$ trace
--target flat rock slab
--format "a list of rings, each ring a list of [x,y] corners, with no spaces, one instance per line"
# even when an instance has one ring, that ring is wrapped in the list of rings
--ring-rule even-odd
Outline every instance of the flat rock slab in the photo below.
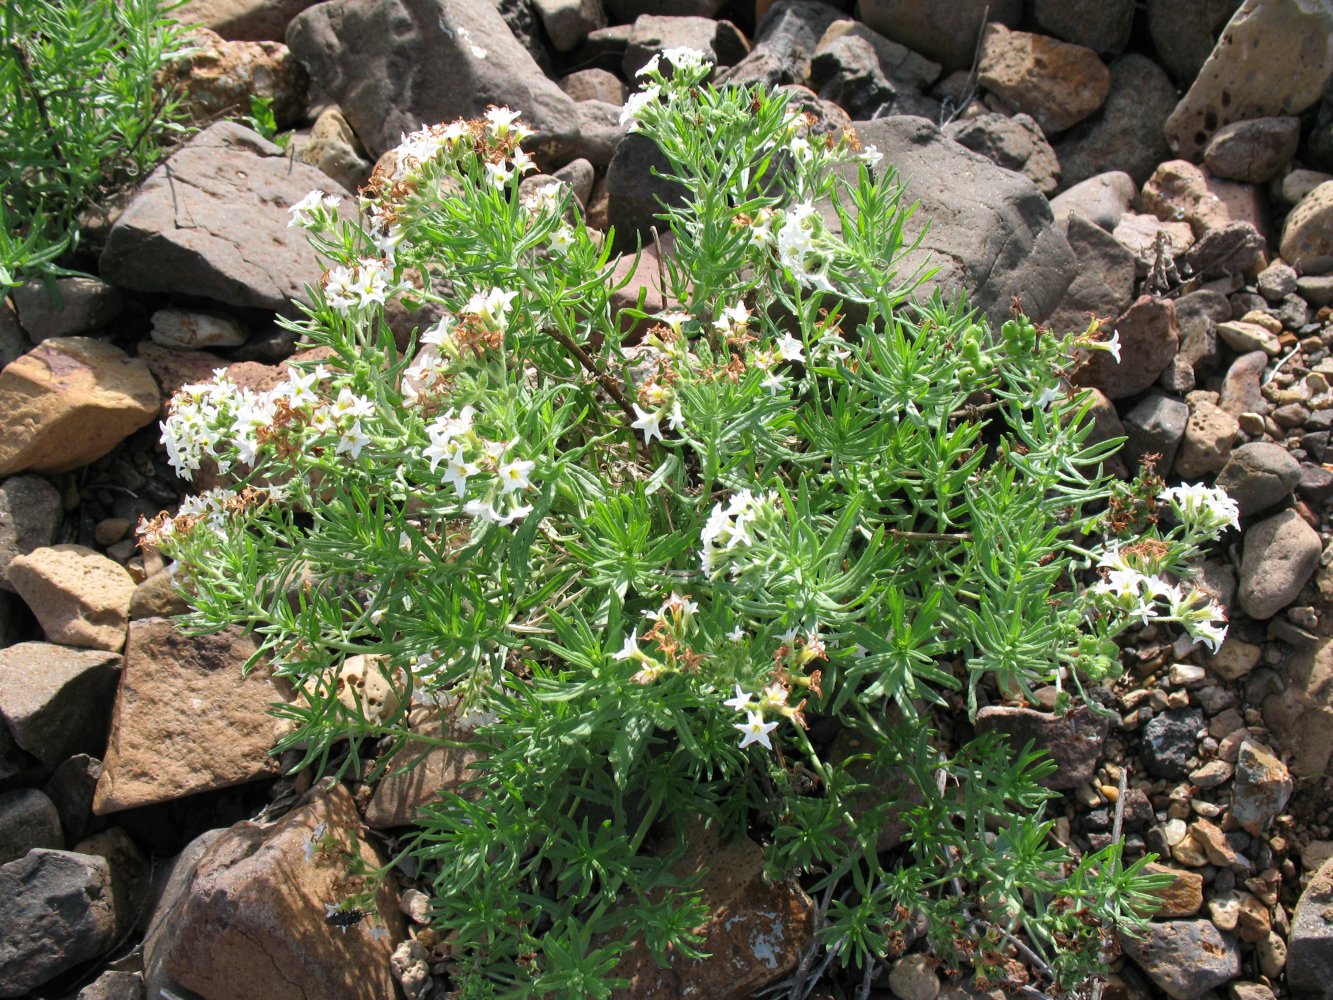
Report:
[[[1224,935],[1208,920],[1179,920],[1149,923],[1140,939],[1120,934],[1120,942],[1125,953],[1146,973],[1153,983],[1174,1000],[1193,1000],[1239,976],[1240,972],[1240,949],[1235,939]]]
[[[106,651],[76,649],[43,642],[24,642],[0,650],[0,719],[7,725],[17,745],[52,768],[70,756],[82,753],[98,756],[104,751],[109,705],[115,693],[122,657]]]
[[[161,402],[157,386],[144,364],[108,343],[84,337],[51,338],[0,370],[0,414],[4,414],[4,433],[0,435],[0,478],[27,470],[51,474],[73,470],[101,458],[132,433],[156,419]]]
[[[340,932],[327,923],[325,905],[337,904],[365,888],[364,880],[348,874],[349,852],[355,850],[368,871],[385,865],[385,860],[367,838],[348,790],[336,785],[269,826],[246,821],[215,834],[194,863],[174,872],[145,938],[145,964],[152,997],[161,987],[175,984],[210,1000],[315,1000],[378,1000],[396,995],[388,961],[396,941],[405,936],[396,896],[387,879],[376,897],[375,915]],[[388,935],[372,935],[373,928],[388,929]]]
[[[414,131],[423,125],[482,115],[490,103],[521,111],[523,119],[537,134],[523,145],[548,166],[567,162],[577,144],[579,128],[575,102],[545,75],[514,35],[491,0],[331,0],[306,10],[291,23],[286,42],[317,84],[338,102],[348,122],[375,158],[397,145],[403,133]]]
[[[36,616],[48,640],[84,648],[120,652],[124,644],[129,607],[135,587],[132,577],[122,565],[92,549],[74,543],[38,548],[26,555],[14,557],[6,570],[7,580]]]
[[[118,285],[141,291],[189,294],[236,306],[291,312],[290,300],[308,301],[304,288],[319,281],[323,270],[301,227],[289,227],[288,209],[314,189],[351,200],[351,195],[318,169],[289,159],[282,149],[237,123],[220,122],[203,131],[152,172],[110,232],[101,260],[102,277]]]
[[[25,857],[0,867],[0,972],[0,998],[17,998],[59,974],[102,953],[114,942],[115,926],[109,869],[103,858],[40,848],[31,850]]]
[[[916,215],[907,223],[905,237],[910,242],[930,220],[920,247],[901,260],[897,273],[904,278],[918,266],[939,268],[917,293],[926,296],[937,287],[950,296],[966,290],[970,303],[997,325],[1008,318],[1012,297],[1019,296],[1026,312],[1036,320],[1045,319],[1060,303],[1074,277],[1077,259],[1055,221],[1048,201],[1031,181],[950,140],[926,118],[897,116],[853,124],[863,145],[874,145],[905,185],[904,204],[919,203]],[[836,229],[839,221],[826,204],[822,211],[825,223]]]
[[[244,783],[277,773],[277,761],[268,754],[283,732],[280,723],[268,714],[268,707],[282,696],[260,666],[244,679],[240,669],[255,650],[253,641],[236,627],[211,636],[190,637],[181,633],[170,619],[148,618],[130,623],[123,676],[113,712],[107,752],[93,802],[93,812],[100,815]]]

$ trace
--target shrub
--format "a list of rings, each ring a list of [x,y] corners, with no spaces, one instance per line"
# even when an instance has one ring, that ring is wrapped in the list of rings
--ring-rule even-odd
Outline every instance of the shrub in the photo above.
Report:
[[[137,181],[155,165],[178,125],[174,97],[157,86],[157,71],[182,47],[176,23],[164,17],[162,0],[25,0],[3,5],[3,43],[0,47],[0,104],[7,110],[0,124],[0,289],[9,288],[25,276],[59,274],[79,241],[78,213],[88,204]]]
[[[941,961],[989,982],[1072,987],[1096,971],[1107,935],[1140,927],[1157,880],[1122,860],[1119,842],[1082,856],[1053,840],[1042,755],[954,725],[986,700],[1055,684],[1063,712],[1120,672],[1116,636],[1140,619],[1174,622],[1214,646],[1225,630],[1219,608],[1183,583],[1204,543],[1236,518],[1224,494],[1150,481],[1115,487],[1100,469],[1119,442],[1088,443],[1090,400],[1067,381],[1090,350],[1119,350],[1095,329],[1060,337],[1017,314],[995,334],[961,302],[908,301],[916,276],[899,274],[905,210],[892,171],[853,138],[822,135],[782,97],[751,88],[712,89],[697,54],[676,50],[650,65],[625,119],[660,145],[692,200],[662,213],[675,239],[662,264],[668,311],[615,310],[609,242],[586,229],[569,194],[553,185],[519,196],[526,131],[509,108],[410,134],[363,194],[361,221],[317,191],[291,211],[332,264],[298,328],[328,357],[295,364],[287,384],[258,395],[221,378],[182,390],[163,429],[171,460],[186,477],[214,465],[240,485],[208,492],[141,530],[178,559],[196,629],[248,625],[300,700],[274,709],[295,725],[285,744],[324,770],[397,767],[392,752],[412,742],[466,740],[483,754],[476,780],[428,805],[405,851],[435,884],[434,921],[452,942],[461,997],[608,996],[622,950],[640,942],[662,961],[697,954],[703,906],[696,884],[672,873],[694,823],[763,839],[771,878],[798,878],[828,906],[818,944],[865,983],[875,960],[900,954],[920,920]],[[390,296],[443,311],[401,350],[382,313]],[[340,689],[336,670],[350,656],[372,657],[382,684]],[[906,827],[900,845],[880,851],[877,836],[890,820]],[[651,324],[640,343],[625,343],[626,320]],[[421,715],[442,718],[443,737],[422,736]],[[1163,503],[1176,518],[1169,530],[1156,524]]]

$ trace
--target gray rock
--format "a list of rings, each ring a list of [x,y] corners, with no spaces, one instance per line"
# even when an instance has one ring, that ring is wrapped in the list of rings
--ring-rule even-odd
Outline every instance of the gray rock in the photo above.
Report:
[[[31,345],[18,322],[16,311],[10,298],[0,298],[0,370],[30,350]]]
[[[1243,354],[1234,361],[1225,376],[1220,395],[1219,404],[1222,409],[1238,419],[1244,413],[1255,413],[1263,416],[1267,414],[1271,405],[1262,393],[1262,377],[1270,358],[1263,349]]]
[[[699,17],[642,15],[635,20],[623,60],[623,68],[626,79],[632,82],[636,80],[640,69],[656,55],[668,49],[684,47],[702,52],[706,61],[719,66],[731,66],[742,60],[749,50],[745,38],[731,21]]]
[[[616,248],[621,251],[633,250],[636,234],[646,242],[651,241],[651,230],[655,225],[661,233],[666,225],[656,218],[661,202],[668,205],[684,203],[687,194],[680,184],[655,174],[670,171],[670,163],[654,142],[644,135],[634,133],[625,136],[617,147],[606,174],[609,222],[616,230]]]
[[[1152,982],[1174,1000],[1194,1000],[1240,975],[1239,945],[1234,938],[1223,935],[1208,919],[1155,922],[1147,925],[1140,939],[1122,933],[1118,938],[1123,950],[1148,976]]]
[[[1190,414],[1175,465],[1175,472],[1182,479],[1193,480],[1207,473],[1219,471],[1226,463],[1239,430],[1238,420],[1207,398],[1189,399]]]
[[[567,184],[579,204],[585,208],[591,195],[595,179],[595,167],[590,161],[581,158],[572,161],[555,172],[554,177],[557,181]]]
[[[5,577],[7,567],[16,556],[28,554],[35,550],[52,544],[62,519],[62,504],[59,492],[42,477],[35,475],[19,475],[0,481],[0,589],[12,592],[14,588]]]
[[[1190,758],[1196,753],[1199,734],[1205,725],[1202,711],[1197,708],[1170,709],[1156,716],[1144,726],[1142,754],[1146,770],[1155,777],[1178,780],[1188,776]]]
[[[123,827],[115,826],[81,840],[73,848],[77,853],[104,858],[110,871],[113,904],[116,916],[117,938],[124,938],[133,930],[139,917],[145,915],[151,886],[151,869],[148,861]]]
[[[1288,498],[1300,480],[1300,463],[1283,446],[1265,442],[1253,442],[1236,447],[1216,479],[1216,486],[1224,489],[1236,502],[1243,517],[1273,507]]]
[[[1278,259],[1262,270],[1257,277],[1257,287],[1260,294],[1270,303],[1280,303],[1286,297],[1296,292],[1299,280],[1295,269]]]
[[[96,784],[101,772],[101,760],[85,754],[75,754],[60,762],[53,771],[44,788],[45,793],[55,805],[63,830],[71,842],[76,842],[104,827],[107,822],[101,818],[93,816],[91,809]]]
[[[1162,472],[1172,469],[1184,433],[1189,414],[1188,405],[1162,393],[1154,391],[1147,394],[1123,419],[1127,439],[1122,455],[1133,473],[1145,455],[1156,454],[1162,456],[1155,467]]]
[[[1149,32],[1159,61],[1178,81],[1192,81],[1208,58],[1221,31],[1242,0],[1148,0],[1147,7]]]
[[[1085,330],[1091,317],[1108,320],[1122,315],[1133,299],[1135,264],[1133,256],[1109,232],[1077,214],[1067,217],[1066,236],[1077,260],[1075,277],[1060,305],[1048,320],[1048,325],[1060,332]]]
[[[1137,184],[1142,185],[1161,161],[1170,155],[1162,125],[1176,103],[1176,90],[1164,72],[1152,60],[1136,53],[1128,53],[1110,64],[1111,83],[1110,91],[1100,111],[1091,118],[1075,126],[1054,143],[1054,147],[1062,168],[1063,184],[1070,186],[1107,171],[1122,171],[1129,174]]]
[[[1298,291],[1311,305],[1318,307],[1333,304],[1333,275],[1302,275],[1298,281]]]
[[[65,843],[57,808],[46,795],[35,789],[19,789],[0,794],[0,865],[22,858],[33,848],[62,850]]]
[[[331,0],[306,10],[290,24],[286,42],[317,84],[336,100],[355,132],[375,158],[397,145],[402,134],[429,123],[480,116],[492,104],[522,111],[524,121],[539,134],[524,145],[545,166],[557,166],[571,158],[570,148],[577,137],[578,125],[573,101],[550,79],[515,36],[491,0]]]
[[[1233,221],[1216,228],[1210,229],[1177,260],[1185,273],[1211,280],[1248,272],[1264,258],[1267,246],[1263,237],[1251,223],[1243,221]]]
[[[151,292],[178,292],[239,306],[291,312],[290,299],[306,301],[305,284],[318,282],[322,269],[301,228],[290,228],[287,209],[316,188],[351,200],[351,196],[316,168],[290,161],[281,149],[244,127],[224,120],[203,131],[153,171],[112,229],[100,262],[103,276],[124,287]]]
[[[103,953],[115,940],[115,918],[110,888],[110,875],[105,859],[62,851],[34,849],[21,859],[0,866],[0,926],[6,929],[0,940],[0,997],[17,998],[57,975]]]
[[[847,19],[841,19],[834,22],[826,28],[815,49],[816,54],[838,39],[852,37],[861,39],[868,43],[874,51],[883,74],[899,85],[916,90],[926,90],[940,77],[941,65],[927,59],[906,47],[887,38],[858,21]]]
[[[863,144],[873,144],[905,181],[904,203],[920,202],[917,216],[907,224],[911,240],[922,226],[917,220],[931,220],[920,248],[902,261],[900,273],[909,274],[920,264],[941,269],[921,290],[923,295],[938,287],[950,294],[966,290],[970,303],[997,324],[1006,320],[1013,296],[1019,296],[1027,313],[1040,321],[1049,315],[1062,299],[1074,276],[1075,260],[1068,242],[1055,225],[1048,202],[1030,181],[950,141],[929,121],[912,117],[892,117],[854,125]],[[838,219],[824,206],[824,222],[836,227]]]
[[[1105,59],[1119,54],[1128,43],[1133,24],[1135,4],[1133,0],[1034,0],[1031,6],[1032,14],[1042,31],[1064,41],[1091,48]]]
[[[52,337],[76,336],[87,334],[100,330],[117,317],[123,309],[123,296],[119,290],[96,278],[88,277],[63,277],[54,280],[50,289],[41,281],[30,282],[14,289],[11,294],[21,324],[33,344]]]
[[[554,77],[554,64],[537,15],[530,0],[491,0],[513,36],[546,76]]]
[[[919,56],[887,40],[879,47],[870,39],[874,34],[858,24],[860,31],[833,35],[834,29],[845,22],[837,22],[825,34],[811,60],[809,83],[822,99],[836,103],[856,120],[908,114],[931,118],[938,117],[939,103],[921,94],[913,83],[896,75],[902,66],[895,66],[880,49],[893,49],[923,63]]]
[[[1333,499],[1333,474],[1321,466],[1304,461],[1301,465],[1301,479],[1297,489],[1299,496],[1315,507],[1323,506]]]
[[[1114,321],[1111,330],[1120,337],[1121,359],[1118,363],[1109,351],[1092,351],[1089,358],[1075,371],[1074,380],[1078,385],[1098,387],[1114,400],[1136,395],[1152,386],[1176,355],[1179,342],[1174,303],[1170,300],[1143,295]]]
[[[586,38],[589,32],[606,26],[606,15],[600,0],[530,0],[553,47],[560,52],[569,52],[577,48]]]
[[[150,337],[155,343],[181,350],[195,350],[222,347],[236,347],[246,342],[248,332],[239,321],[227,314],[174,308],[166,308],[152,313]]]
[[[1137,189],[1132,177],[1122,171],[1112,171],[1098,174],[1068,188],[1051,200],[1051,206],[1057,222],[1074,214],[1078,214],[1109,232],[1113,231],[1130,208],[1137,194]]]
[[[1294,996],[1302,1000],[1328,997],[1330,984],[1333,980],[1333,859],[1324,862],[1313,876],[1298,900],[1292,922],[1286,969],[1287,983]]]
[[[622,107],[628,95],[628,89],[623,81],[613,73],[596,68],[578,70],[559,79],[559,87],[576,102],[591,100],[596,100]]]
[[[76,1000],[145,1000],[145,989],[142,975],[134,972],[107,971],[78,993]]]
[[[1230,320],[1233,314],[1231,305],[1225,296],[1213,290],[1200,290],[1183,296],[1177,300],[1177,318],[1181,339],[1180,353],[1186,358],[1199,375],[1208,374],[1217,369],[1218,356],[1215,331],[1215,324]]]
[[[958,0],[945,4],[923,4],[914,0],[861,0],[859,7],[861,20],[879,33],[941,64],[946,71],[969,68],[972,64],[980,33],[985,23],[1019,24],[1023,13],[1023,0]]]
[[[607,12],[616,22],[632,22],[638,17],[646,14],[653,15],[672,15],[706,17],[712,17],[720,11],[727,0],[602,0]]]
[[[224,39],[254,41],[283,41],[288,23],[295,15],[319,0],[189,0],[181,8],[172,11],[173,18],[188,24],[199,24],[216,32]]]
[[[1295,156],[1300,134],[1300,119],[1290,116],[1249,119],[1231,123],[1218,130],[1204,150],[1204,164],[1213,176],[1249,183],[1265,183],[1278,174]]]
[[[944,126],[945,134],[966,147],[985,156],[1000,166],[1024,174],[1046,195],[1051,195],[1058,186],[1060,167],[1054,152],[1035,120],[1022,112],[1011,117],[990,113],[949,123]]]
[[[343,114],[337,107],[329,107],[320,113],[305,140],[295,140],[297,147],[294,158],[319,170],[347,191],[354,191],[367,183],[374,165],[366,156],[364,148]]]
[[[110,706],[118,681],[121,656],[106,651],[73,648],[41,642],[25,642],[0,650],[0,715],[19,746],[51,767],[76,753],[101,754],[105,747]]]
[[[1320,537],[1294,510],[1286,510],[1249,527],[1245,532],[1238,598],[1246,613],[1256,619],[1268,619],[1293,602],[1318,565],[1322,549]]]
[[[579,135],[570,148],[571,162],[582,159],[591,163],[596,167],[608,167],[626,134],[626,126],[619,123],[623,107],[596,100],[588,100],[576,104],[576,114],[579,124]]]
[[[6,726],[0,724],[0,783],[7,782],[37,764],[35,759],[23,752],[16,744],[11,734]],[[0,595],[1,599],[7,595]]]
[[[1245,830],[1255,836],[1261,836],[1269,822],[1286,807],[1294,787],[1293,781],[1285,765],[1267,747],[1246,740],[1241,743],[1237,760],[1230,815]]]
[[[716,74],[718,81],[728,83],[761,83],[770,89],[785,84],[804,83],[809,75],[809,63],[820,40],[830,25],[847,17],[843,11],[819,0],[777,0],[760,19],[756,29],[753,47],[747,56],[735,65]]]
[[[1059,790],[1077,788],[1091,780],[1108,732],[1108,721],[1082,707],[1063,716],[1026,708],[1003,706],[986,706],[977,713],[976,726],[978,733],[997,732],[1006,736],[1015,753],[1031,740],[1037,750],[1046,751],[1057,766],[1057,770],[1042,781],[1048,788]]]

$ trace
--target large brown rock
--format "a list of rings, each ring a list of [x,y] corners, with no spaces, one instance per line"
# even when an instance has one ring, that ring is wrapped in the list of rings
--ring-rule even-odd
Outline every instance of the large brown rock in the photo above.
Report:
[[[1061,42],[1047,36],[1012,30],[995,23],[987,25],[983,38],[978,78],[982,85],[1019,110],[1034,118],[1048,136],[1069,128],[1098,110],[1106,100],[1111,84],[1110,72],[1094,51],[1083,46]]]
[[[349,853],[368,870],[382,867],[386,860],[365,835],[350,794],[342,785],[320,786],[306,801],[273,825],[243,822],[212,836],[196,860],[175,871],[151,921],[144,943],[145,971],[152,997],[162,989],[182,988],[210,1000],[382,1000],[396,995],[388,958],[404,932],[392,880],[385,880],[376,896],[372,915],[340,931],[327,923],[326,909],[367,888],[365,879],[349,874]]]
[[[46,473],[71,471],[104,456],[125,438],[157,417],[161,402],[156,385],[143,364],[109,343],[82,337],[50,338],[0,371],[0,414],[4,415],[4,433],[0,435],[0,477],[28,470]]]
[[[105,745],[110,706],[119,676],[120,656],[108,652],[76,649],[42,642],[24,642],[0,650],[0,719],[6,724],[18,745],[51,768],[75,754],[101,755]]]
[[[1261,232],[1266,229],[1265,213],[1258,190],[1254,186],[1213,178],[1202,168],[1182,160],[1173,160],[1161,164],[1144,185],[1142,199],[1144,209],[1166,222],[1188,221],[1196,238],[1200,238],[1233,222],[1248,222]]]
[[[135,585],[132,577],[122,565],[93,550],[80,545],[63,544],[39,549],[11,560],[6,572],[9,583],[34,613],[50,641],[85,648],[119,652],[124,644],[129,607]]]
[[[414,746],[409,744],[390,764],[385,775],[377,784],[373,795],[365,810],[365,820],[368,826],[379,829],[410,825],[414,822],[419,808],[445,793],[458,792],[465,781],[481,776],[471,768],[480,758],[480,752],[461,746]],[[468,741],[473,732],[450,718],[447,730],[438,716],[423,721],[414,715],[413,729],[429,739],[443,737],[461,744]]]
[[[308,81],[304,69],[281,41],[231,41],[206,28],[197,28],[187,36],[189,47],[169,63],[163,75],[166,83],[180,88],[182,109],[193,121],[210,123],[222,117],[237,117],[249,114],[254,99],[267,100],[278,127],[287,127],[301,118],[305,108]]]
[[[94,812],[101,815],[252,781],[276,773],[278,763],[268,753],[282,734],[281,724],[268,714],[268,707],[282,697],[261,665],[242,678],[242,667],[255,651],[253,640],[235,627],[210,636],[186,637],[171,620],[150,618],[131,622],[122,678],[114,709],[107,751],[93,803]]]
[[[1112,325],[1112,333],[1120,338],[1120,361],[1109,351],[1091,351],[1089,359],[1076,371],[1075,380],[1078,385],[1101,388],[1112,401],[1133,396],[1149,388],[1175,357],[1179,342],[1174,302],[1145,295],[1135,301]]]
[[[1186,159],[1197,159],[1218,129],[1230,123],[1253,118],[1298,114],[1318,102],[1333,74],[1333,6],[1319,0],[1247,0],[1233,16],[1189,90],[1166,122],[1167,137],[1179,154]]]
[[[1279,669],[1284,683],[1281,689],[1265,698],[1262,704],[1264,722],[1275,739],[1290,756],[1290,770],[1298,777],[1317,776],[1327,772],[1333,756],[1333,639],[1324,636],[1315,647],[1297,649],[1281,663]]]
[[[317,283],[323,270],[301,227],[290,227],[288,209],[315,189],[351,201],[351,195],[315,167],[291,161],[282,149],[241,125],[224,120],[202,131],[150,175],[110,232],[101,260],[102,276],[119,285],[141,291],[189,294],[237,306],[291,312],[290,299],[308,301],[304,286]]]
[[[187,0],[185,4],[171,13],[174,18],[187,25],[200,25],[216,32],[224,39],[260,41],[264,40],[283,41],[291,19],[320,0]]]
[[[1092,777],[1108,732],[1108,721],[1083,708],[1062,716],[1026,708],[1009,706],[987,706],[977,714],[977,734],[995,732],[1005,736],[1015,754],[1031,741],[1037,751],[1045,751],[1057,766],[1056,771],[1043,780],[1043,784],[1052,789],[1070,789],[1085,785]]]
[[[1292,921],[1287,967],[1287,983],[1296,997],[1327,997],[1333,978],[1333,860],[1325,862],[1313,875],[1298,901]]]

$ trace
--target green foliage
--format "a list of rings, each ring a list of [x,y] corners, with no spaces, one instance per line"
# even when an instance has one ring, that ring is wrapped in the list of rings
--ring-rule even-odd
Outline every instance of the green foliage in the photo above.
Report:
[[[263,395],[220,381],[183,389],[164,432],[170,458],[187,476],[210,462],[245,485],[208,493],[142,532],[179,559],[196,629],[246,624],[303,699],[283,709],[307,763],[399,765],[390,753],[416,740],[479,750],[475,777],[426,806],[407,849],[435,885],[434,919],[455,950],[454,982],[463,997],[607,996],[619,956],[639,943],[662,963],[699,954],[704,901],[683,855],[701,827],[762,838],[772,879],[799,879],[828,902],[818,942],[848,969],[900,954],[919,920],[945,965],[999,981],[1071,988],[1096,972],[1105,935],[1143,923],[1153,882],[1111,847],[1085,857],[1056,842],[1043,812],[1051,763],[1029,748],[955,736],[951,719],[1007,693],[1054,683],[1067,703],[1118,672],[1115,637],[1140,617],[1179,623],[1211,640],[1215,612],[1167,581],[1217,528],[1184,515],[1178,527],[1131,537],[1101,513],[1113,491],[1099,468],[1119,442],[1090,443],[1089,398],[1067,387],[1081,354],[1117,344],[1043,330],[1017,314],[996,334],[962,302],[908,302],[901,191],[870,150],[819,136],[776,95],[703,85],[707,69],[678,52],[670,80],[653,68],[626,116],[666,151],[672,175],[700,197],[662,212],[678,242],[664,264],[673,307],[661,315],[613,309],[609,245],[587,230],[567,192],[518,197],[522,132],[507,110],[409,135],[357,224],[317,191],[291,211],[333,263],[298,329],[332,355]],[[373,656],[395,697],[374,702],[336,687],[337,666],[354,654]],[[390,294],[444,313],[400,352],[381,312]],[[621,329],[647,319],[641,343],[626,344]],[[441,723],[440,738],[418,737],[423,715]],[[1089,570],[1100,558],[1110,574],[1091,587]],[[887,825],[902,837],[881,848]]]
[[[157,72],[182,45],[176,23],[165,17],[162,0],[26,0],[4,4],[0,56],[0,106],[6,108],[0,128],[0,282],[7,286],[26,276],[61,273],[60,261],[78,246],[78,212],[89,203],[143,177],[160,159],[165,144],[178,129],[175,98],[158,87]]]

